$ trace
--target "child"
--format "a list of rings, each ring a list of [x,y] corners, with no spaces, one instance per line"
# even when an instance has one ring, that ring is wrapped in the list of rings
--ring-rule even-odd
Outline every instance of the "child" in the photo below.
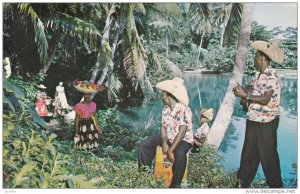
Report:
[[[197,152],[199,147],[204,144],[205,140],[206,142],[206,137],[210,129],[208,122],[212,121],[213,119],[213,109],[211,108],[209,109],[204,109],[201,111],[200,118],[200,126],[197,130],[197,131],[194,135],[194,139],[192,151],[193,153]]]

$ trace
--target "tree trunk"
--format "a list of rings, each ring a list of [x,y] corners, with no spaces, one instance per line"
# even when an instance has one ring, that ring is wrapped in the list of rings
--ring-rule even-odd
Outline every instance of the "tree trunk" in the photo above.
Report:
[[[115,12],[116,7],[114,3],[110,9],[108,16],[106,20],[106,24],[104,28],[103,36],[101,42],[101,47],[104,47],[106,43],[109,43],[109,33],[111,24],[113,17],[110,16]],[[101,51],[100,51],[97,56],[95,67],[92,73],[92,75],[89,81],[94,83],[95,81],[100,67]]]
[[[166,57],[168,57],[168,49],[170,49],[168,48],[168,33],[166,32],[166,47],[167,47],[166,49]],[[167,30],[166,30],[167,31]]]
[[[224,47],[223,46],[223,43],[225,30],[229,20],[230,16],[231,15],[227,13],[230,12],[230,11],[232,7],[225,12],[228,14],[225,15],[224,24],[223,22],[223,27],[220,34],[220,48]]]
[[[111,60],[108,61],[104,69],[103,70],[101,75],[98,81],[97,82],[98,85],[102,84],[104,80],[110,71],[111,71],[112,73],[114,64],[113,62],[115,54],[116,49],[117,49],[119,37],[122,31],[123,31],[123,27],[124,25],[118,21],[117,23],[116,21],[116,25],[118,29],[113,45],[111,56]],[[91,97],[92,100],[95,95],[94,96],[94,93]],[[110,87],[110,83],[109,82],[108,87]]]
[[[200,58],[200,56],[202,45],[203,40],[205,32],[203,31],[201,36],[201,40],[200,41],[198,54],[197,59],[198,61]]]
[[[218,149],[223,139],[229,123],[233,112],[236,99],[232,91],[233,87],[238,83],[241,84],[243,79],[246,61],[247,56],[247,52],[250,39],[251,26],[253,9],[253,3],[244,3],[243,8],[240,33],[238,43],[237,53],[235,59],[235,63],[232,76],[229,82],[226,94],[213,124],[207,138],[207,143],[213,145],[217,149]]]

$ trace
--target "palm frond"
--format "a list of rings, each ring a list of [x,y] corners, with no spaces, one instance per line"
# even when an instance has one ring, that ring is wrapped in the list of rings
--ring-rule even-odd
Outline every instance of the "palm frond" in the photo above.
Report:
[[[20,12],[26,14],[30,16],[33,23],[35,35],[35,42],[36,42],[38,46],[38,50],[41,61],[44,65],[46,63],[48,56],[47,51],[48,53],[48,42],[46,36],[46,30],[44,24],[40,19],[36,12],[35,12],[33,8],[30,4],[26,3],[22,3],[18,5],[18,10],[19,8]]]
[[[155,8],[162,13],[166,13],[165,14],[178,16],[181,15],[181,11],[179,5],[176,3],[156,3],[153,5],[154,7]]]
[[[115,101],[113,100],[118,99],[118,94],[120,90],[123,86],[121,82],[118,77],[114,74],[112,74],[109,79],[108,84],[108,98],[110,102]]]
[[[134,19],[133,12],[129,10],[128,13],[126,22],[125,27],[125,34],[124,38],[122,42],[123,53],[124,57],[123,62],[125,68],[127,72],[128,77],[133,81],[142,80],[145,74],[145,69],[146,61],[145,63],[146,58],[144,49],[140,41],[135,24]]]
[[[173,27],[173,24],[169,22],[164,20],[165,19],[158,19],[158,20],[151,22],[147,25],[151,25],[150,26],[152,25],[158,28],[167,27]]]
[[[181,11],[181,12],[185,13],[189,13],[188,12],[191,6],[191,3],[177,3]]]
[[[232,6],[232,7],[228,23],[225,30],[224,39],[225,44],[229,44],[237,40],[236,37],[239,33],[240,28],[241,24],[241,19],[242,9],[242,4],[236,3],[235,2]]]
[[[58,31],[58,30],[62,33],[70,37],[72,37],[76,36],[84,42],[89,43],[90,43],[89,47],[93,49],[97,49],[97,44],[96,44],[100,38],[102,38],[101,32],[92,24],[78,18],[65,13],[57,13],[57,15],[48,19],[47,18],[46,25],[47,27]]]
[[[206,18],[207,19],[209,18],[210,14],[209,7],[208,9],[208,4],[206,3],[192,3],[188,12],[188,14],[193,15],[199,15]]]
[[[146,14],[146,10],[143,4],[141,3],[134,3],[132,4],[134,12],[145,14]]]
[[[132,82],[135,87],[136,92],[137,90],[137,86],[140,85],[144,95],[148,97],[152,97],[154,92],[150,82],[146,74],[146,70],[148,59],[143,46],[139,37],[135,23],[134,18],[132,6],[129,6],[125,15],[126,15],[125,30],[122,42],[123,64],[125,68],[128,77]]]
[[[150,57],[149,57],[151,60],[153,65],[155,65],[158,73],[161,73],[162,72],[162,68],[161,63],[158,58],[158,55],[155,53],[151,52]]]

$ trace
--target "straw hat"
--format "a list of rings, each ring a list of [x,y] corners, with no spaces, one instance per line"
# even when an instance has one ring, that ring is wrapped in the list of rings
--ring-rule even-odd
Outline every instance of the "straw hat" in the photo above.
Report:
[[[201,111],[201,115],[202,115],[210,121],[213,119],[213,109],[211,108],[209,109],[204,109]]]
[[[171,80],[167,80],[157,83],[156,88],[160,90],[168,92],[178,99],[178,101],[187,106],[189,103],[189,99],[188,94],[186,88],[183,83],[184,83],[184,80],[180,78],[176,77]]]
[[[37,86],[38,88],[42,89],[46,89],[47,87],[42,84],[41,84]]]
[[[284,60],[284,55],[283,50],[279,48],[279,46],[281,42],[281,40],[277,39],[274,40],[270,42],[262,41],[255,41],[249,45],[251,46],[251,47],[264,53],[273,61],[279,64],[282,64]]]

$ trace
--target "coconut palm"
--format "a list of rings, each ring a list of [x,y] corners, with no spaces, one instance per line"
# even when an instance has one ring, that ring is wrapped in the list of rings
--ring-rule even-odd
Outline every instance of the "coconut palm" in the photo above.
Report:
[[[191,8],[189,12],[190,15],[194,15],[191,18],[191,30],[195,32],[198,36],[199,35],[201,34],[200,43],[199,43],[197,59],[198,60],[200,59],[200,55],[202,47],[203,39],[206,33],[211,33],[213,29],[211,19],[211,12],[209,8],[208,4],[192,4]]]
[[[38,49],[41,63],[43,67],[40,69],[40,73],[46,73],[53,62],[58,55],[57,51],[60,49],[61,53],[67,53],[68,57],[73,57],[77,53],[73,50],[77,48],[74,44],[83,44],[85,48],[94,50],[98,47],[96,44],[101,37],[101,33],[94,24],[74,16],[75,14],[80,15],[78,10],[82,9],[84,7],[89,9],[90,13],[95,15],[100,13],[96,13],[92,10],[94,5],[90,4],[88,6],[81,4],[56,4],[26,3],[14,4],[6,3],[4,6],[5,23],[11,22],[12,23],[19,18],[23,18],[22,20],[26,25],[25,31],[32,26],[34,30],[34,39]],[[90,16],[90,21],[94,21],[91,18],[95,18],[97,16]],[[29,19],[32,22],[28,22]]]
[[[212,126],[209,134],[207,138],[207,143],[212,145],[218,148],[223,140],[226,130],[231,118],[233,112],[236,99],[232,91],[233,87],[238,83],[241,84],[244,74],[248,47],[250,40],[251,26],[253,10],[253,3],[243,3],[243,9],[241,21],[241,27],[239,36],[238,43],[237,53],[235,59],[235,63],[231,79],[230,79],[226,93],[220,108],[217,114],[214,122]]]

